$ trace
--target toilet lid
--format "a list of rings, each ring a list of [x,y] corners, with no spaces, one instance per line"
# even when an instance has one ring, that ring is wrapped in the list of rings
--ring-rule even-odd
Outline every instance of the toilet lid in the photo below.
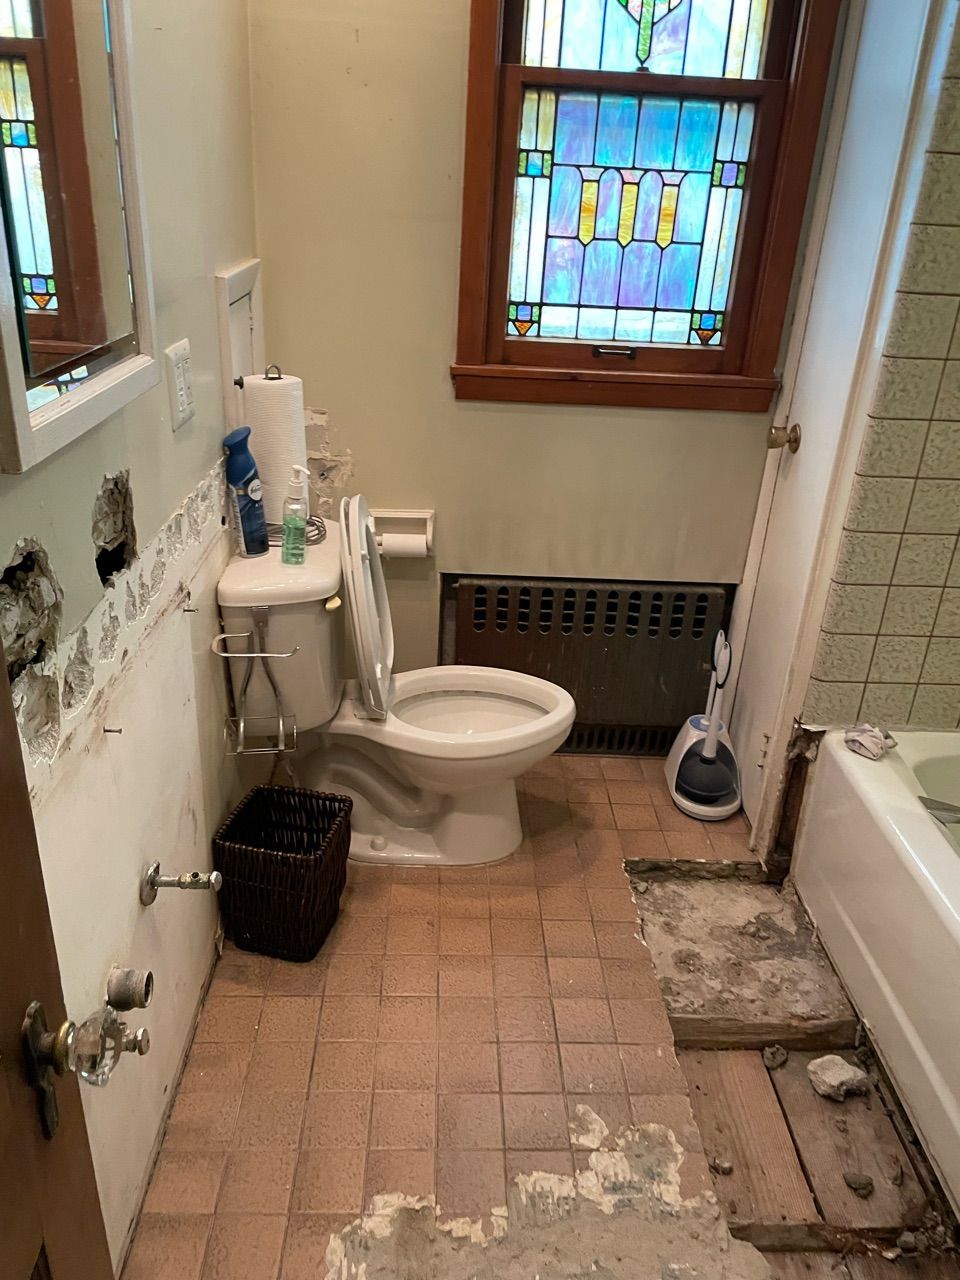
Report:
[[[394,640],[390,610],[374,523],[365,499],[360,495],[342,500],[340,510],[341,554],[343,577],[349,608],[360,682],[365,704],[371,717],[385,719],[394,657]]]

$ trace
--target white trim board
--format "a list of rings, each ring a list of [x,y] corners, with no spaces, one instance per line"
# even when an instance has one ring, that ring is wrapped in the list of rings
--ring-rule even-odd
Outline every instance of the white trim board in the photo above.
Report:
[[[242,423],[242,394],[235,381],[237,377],[263,371],[266,365],[261,274],[261,259],[251,258],[215,273],[214,279],[219,341],[221,383],[225,423],[229,429]],[[239,308],[242,316],[249,324],[249,337],[253,361],[246,359],[246,352],[238,351],[233,332],[234,308]]]

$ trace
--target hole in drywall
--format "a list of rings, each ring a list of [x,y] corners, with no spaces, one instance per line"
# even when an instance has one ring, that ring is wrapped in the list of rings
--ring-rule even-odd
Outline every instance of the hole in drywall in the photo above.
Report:
[[[92,533],[96,554],[96,569],[103,585],[108,585],[117,573],[127,568],[137,555],[136,531],[133,512],[133,499],[128,470],[113,476],[105,477],[94,505],[92,520]]]
[[[17,544],[12,558],[0,576],[0,634],[6,659],[8,676],[12,684],[29,666],[39,666],[56,648],[62,614],[62,593],[45,551],[34,540],[24,540]]]
[[[9,678],[21,733],[33,760],[53,758],[59,740],[60,724],[60,701],[58,683],[54,672],[56,651],[62,616],[62,592],[45,551],[35,540],[25,539],[17,544],[9,562],[0,575],[0,630]]]

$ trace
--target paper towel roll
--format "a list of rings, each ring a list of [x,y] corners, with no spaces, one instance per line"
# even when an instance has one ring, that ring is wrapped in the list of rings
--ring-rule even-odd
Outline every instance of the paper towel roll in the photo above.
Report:
[[[380,536],[379,541],[381,556],[391,558],[424,558],[428,555],[427,542],[425,535],[388,533]]]
[[[301,378],[284,374],[280,377],[261,375],[244,376],[243,397],[245,423],[251,427],[250,445],[264,489],[264,504],[267,522],[279,525],[293,465],[307,466],[303,384]]]

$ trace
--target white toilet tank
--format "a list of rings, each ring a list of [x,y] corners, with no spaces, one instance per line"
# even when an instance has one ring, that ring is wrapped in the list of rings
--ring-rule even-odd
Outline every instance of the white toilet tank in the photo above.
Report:
[[[255,624],[259,616],[265,620],[266,651],[291,656],[267,659],[280,693],[285,717],[294,716],[298,733],[326,724],[336,713],[343,693],[342,644],[344,611],[339,596],[341,577],[339,525],[327,521],[325,541],[307,547],[303,566],[283,565],[279,547],[271,547],[266,555],[246,558],[237,556],[230,562],[217,587],[227,652],[241,654],[260,648]],[[244,702],[248,737],[274,735],[267,722],[277,720],[276,699],[260,661],[254,663]],[[248,662],[230,657],[228,663],[237,710]],[[261,616],[253,611],[260,605],[268,611]]]

